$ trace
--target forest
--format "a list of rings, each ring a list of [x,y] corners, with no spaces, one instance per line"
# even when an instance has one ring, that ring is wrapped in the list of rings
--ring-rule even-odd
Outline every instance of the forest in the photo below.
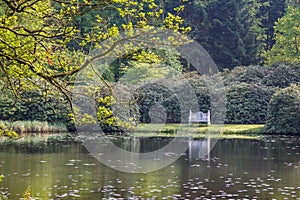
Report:
[[[75,131],[75,124],[92,124],[98,121],[103,129],[112,132],[126,129],[136,123],[151,123],[149,108],[160,101],[166,112],[165,123],[182,123],[180,104],[174,95],[168,97],[168,88],[152,81],[167,78],[171,81],[179,79],[187,80],[196,95],[200,111],[211,110],[211,97],[206,84],[207,75],[199,73],[195,67],[180,55],[176,47],[188,43],[191,39],[201,45],[207,52],[215,63],[219,72],[212,76],[222,76],[227,101],[224,122],[228,124],[265,124],[264,133],[293,134],[300,134],[300,92],[299,88],[300,74],[299,60],[300,36],[300,7],[297,1],[271,0],[193,0],[187,1],[167,0],[163,1],[147,0],[117,0],[109,1],[79,0],[40,0],[18,1],[2,0],[0,4],[0,88],[0,135],[10,135],[14,123],[20,134],[34,123],[45,122],[65,127],[70,131]],[[96,116],[81,112],[73,102],[74,88],[80,84],[80,74],[89,79],[86,83],[80,85],[81,92],[95,101],[97,106]],[[132,85],[140,85],[132,95],[134,99],[116,103],[116,94],[114,90],[118,87],[129,90]],[[92,88],[88,85],[93,78],[99,80],[97,87]],[[171,36],[164,38],[160,36],[166,30],[172,31]],[[112,112],[112,106],[119,112],[117,116]],[[108,64],[98,60],[109,60]],[[28,125],[22,121],[31,121]]]

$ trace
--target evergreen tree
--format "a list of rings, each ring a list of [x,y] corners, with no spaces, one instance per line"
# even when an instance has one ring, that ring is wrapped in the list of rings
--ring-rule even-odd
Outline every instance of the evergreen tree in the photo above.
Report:
[[[263,18],[262,19],[262,25],[265,30],[265,35],[263,43],[265,51],[266,50],[267,51],[271,49],[275,43],[274,30],[274,26],[276,21],[284,15],[286,5],[285,0],[271,0],[273,1],[267,0],[262,0],[262,4],[263,6],[261,7],[259,17]]]
[[[258,55],[261,50],[261,46],[260,39],[263,34],[263,30],[261,27],[261,19],[257,17],[261,3],[254,0],[210,0],[206,1],[192,1],[186,9],[185,17],[194,30],[193,34],[198,42],[208,51],[216,63],[220,68],[232,68],[238,65],[247,65],[259,63]],[[191,16],[190,13],[194,13]]]

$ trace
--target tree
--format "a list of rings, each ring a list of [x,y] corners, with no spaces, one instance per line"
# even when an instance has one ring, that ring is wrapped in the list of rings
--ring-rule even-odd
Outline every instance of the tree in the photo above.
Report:
[[[17,100],[31,101],[32,100],[22,98],[22,94],[31,91],[38,91],[39,97],[52,96],[59,96],[63,95],[68,101],[72,109],[71,90],[75,80],[75,76],[87,68],[96,60],[100,58],[105,58],[120,53],[118,47],[123,44],[123,51],[133,52],[146,46],[142,39],[148,40],[153,43],[161,43],[157,39],[155,35],[162,33],[163,28],[171,29],[175,32],[180,31],[184,33],[188,31],[188,28],[183,27],[181,17],[179,16],[180,10],[175,8],[176,14],[166,13],[152,0],[144,0],[142,3],[136,0],[93,1],[93,0],[76,1],[72,0],[63,1],[57,0],[30,0],[26,1],[22,0],[13,1],[5,0],[0,3],[0,70],[1,78]],[[81,18],[92,11],[100,13],[97,15],[91,14],[93,22],[86,29],[78,24]],[[119,23],[112,24],[108,12],[99,12],[105,10],[114,10],[114,15],[118,16],[117,20]],[[87,73],[92,73],[102,81],[106,87],[110,87],[100,75],[91,69]],[[99,53],[92,54],[93,49],[100,49]],[[155,25],[160,25],[160,29],[154,30]],[[120,38],[120,34],[125,31],[125,35]],[[138,44],[134,49],[132,44]]]
[[[300,7],[293,5],[289,5],[284,16],[278,20],[278,21],[275,25],[275,43],[271,50],[266,53],[266,59],[268,66],[276,63],[291,63],[289,64],[299,63],[300,59]]]
[[[140,74],[149,80],[160,77],[164,77],[167,75],[167,71],[173,71],[178,73],[182,73],[183,69],[183,65],[180,61],[180,55],[175,49],[163,47],[159,49],[155,49],[139,50],[138,52],[134,52],[128,55],[124,55],[124,56],[115,60],[103,73],[106,80],[115,81],[119,81],[121,77],[124,82],[124,78],[130,79],[126,81],[135,82],[143,82],[143,78],[139,76],[139,73],[143,71],[148,73]],[[130,71],[133,76],[128,76]],[[127,77],[123,77],[126,73]],[[166,67],[165,69],[160,67]]]
[[[261,8],[259,12],[259,17],[262,18],[262,26],[265,30],[265,35],[263,41],[264,50],[267,51],[271,49],[275,43],[274,30],[275,21],[276,22],[285,14],[286,2],[285,0],[271,0],[273,1],[265,0],[261,0],[262,4]]]
[[[196,39],[209,53],[220,68],[232,68],[238,65],[247,65],[259,63],[259,54],[262,49],[260,41],[263,34],[263,30],[261,27],[261,19],[257,17],[260,6],[261,8],[261,3],[255,0],[208,0],[206,1],[193,1],[186,7],[184,17],[189,24],[194,29],[192,32]]]

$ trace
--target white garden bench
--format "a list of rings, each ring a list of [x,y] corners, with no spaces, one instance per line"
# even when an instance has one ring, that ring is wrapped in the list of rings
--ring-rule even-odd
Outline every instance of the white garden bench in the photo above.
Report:
[[[209,126],[210,122],[210,111],[209,109],[207,113],[199,112],[193,113],[190,109],[189,120],[188,118],[189,125],[190,127],[192,123],[206,122]]]

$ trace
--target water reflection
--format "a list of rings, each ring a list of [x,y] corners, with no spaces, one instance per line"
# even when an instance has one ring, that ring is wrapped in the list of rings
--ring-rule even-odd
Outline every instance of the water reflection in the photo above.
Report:
[[[201,159],[204,160],[210,161],[211,157],[210,158],[211,151],[216,143],[217,143],[217,139],[209,138],[209,137],[204,140],[195,140],[191,138],[189,140],[189,151],[188,151],[190,163],[193,163],[193,161],[196,161]]]
[[[149,173],[133,174],[120,172],[103,165],[90,155],[84,147],[79,143],[55,144],[22,144],[0,145],[0,173],[6,176],[0,184],[0,191],[8,195],[10,199],[19,199],[29,184],[34,196],[41,199],[107,199],[111,198],[122,199],[150,198],[161,199],[214,199],[225,198],[240,199],[244,198],[251,199],[300,199],[300,137],[272,137],[264,140],[219,140],[209,156],[209,160],[199,158],[199,153],[208,146],[201,141],[191,141],[191,151],[188,151],[175,162],[163,169]],[[148,152],[168,143],[172,138],[145,138],[135,139],[116,139],[116,143],[126,150]]]

